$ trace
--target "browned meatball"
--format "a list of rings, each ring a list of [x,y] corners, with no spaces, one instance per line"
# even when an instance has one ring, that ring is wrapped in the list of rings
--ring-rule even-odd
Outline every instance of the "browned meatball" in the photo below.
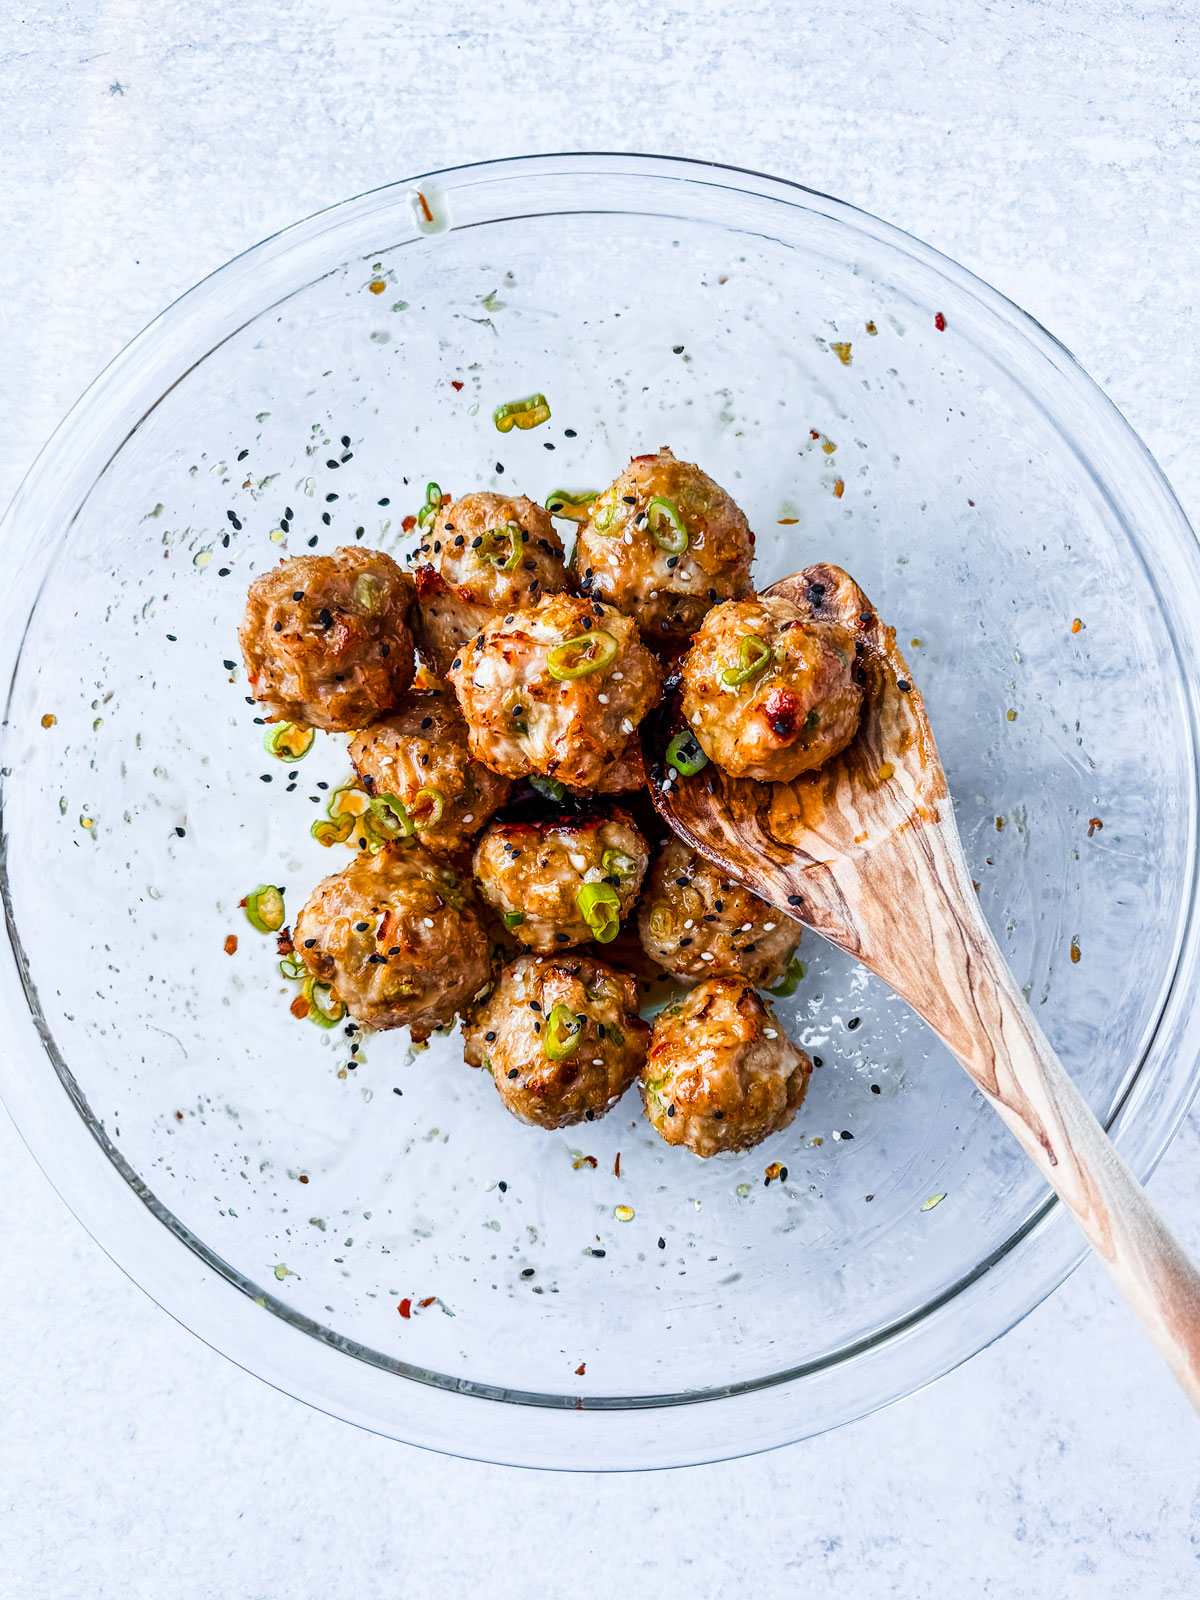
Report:
[[[515,938],[528,948],[541,951],[560,949],[598,939],[605,943],[616,937],[621,920],[635,903],[650,857],[645,841],[626,813],[615,811],[606,816],[568,814],[534,822],[493,822],[475,851],[474,871],[484,897],[498,910]]]
[[[452,855],[467,848],[491,816],[507,800],[512,784],[469,757],[466,727],[452,692],[447,687],[436,693],[411,691],[393,714],[358,734],[350,743],[349,754],[366,791],[373,795],[393,794],[403,803],[426,849],[438,855]]]
[[[646,1114],[658,1134],[670,1144],[684,1144],[700,1157],[750,1148],[789,1125],[804,1097],[811,1072],[810,1058],[790,1042],[770,1007],[743,978],[720,978],[707,980],[658,1016],[640,1080]]]
[[[522,956],[502,971],[494,991],[464,1025],[466,1062],[489,1069],[507,1110],[526,1123],[553,1129],[604,1115],[628,1089],[643,1063],[651,1028],[637,1015],[636,983],[632,977],[586,955],[571,953],[555,956]]]
[[[293,935],[295,950],[313,976],[327,985],[359,1023],[378,1030],[408,1025],[415,1040],[422,1040],[483,993],[491,979],[491,948],[468,881],[411,843],[361,855],[317,886],[298,918]]]
[[[639,908],[638,923],[642,944],[651,959],[683,982],[693,982],[713,977],[742,977],[756,987],[767,988],[780,980],[800,939],[800,925],[726,878],[718,869],[677,838],[667,841],[652,867]]]
[[[751,600],[725,603],[708,613],[682,665],[682,713],[706,754],[732,775],[782,783],[817,767],[844,749],[856,735],[863,693],[852,672],[853,643],[838,625],[811,622],[788,599],[761,595]]]
[[[443,504],[422,537],[418,557],[441,575],[461,600],[496,610],[511,610],[534,603],[541,593],[556,593],[573,586],[566,568],[561,541],[545,508],[523,496],[511,498],[493,492],[476,492]]]
[[[697,466],[677,460],[666,447],[656,454],[635,457],[626,471],[597,499],[580,533],[573,561],[582,591],[609,602],[636,619],[649,643],[679,641],[693,633],[713,603],[750,594],[754,539],[744,515],[729,495]]]
[[[612,608],[564,595],[544,597],[536,606],[506,614],[461,651],[449,673],[468,725],[471,751],[477,760],[510,777],[547,776],[576,788],[597,789],[609,768],[617,765],[633,732],[661,693],[661,670],[628,618]]]
[[[639,734],[634,734],[627,742],[621,755],[615,764],[607,768],[593,792],[602,795],[611,795],[632,793],[645,789],[648,781]]]
[[[412,597],[411,582],[387,554],[345,546],[330,556],[295,556],[252,582],[239,635],[252,695],[268,709],[267,721],[286,720],[329,731],[349,731],[371,724],[396,706],[414,678],[414,646],[407,619]]]
[[[490,607],[464,600],[431,566],[419,565],[412,571],[417,601],[412,617],[416,647],[422,659],[439,678],[444,678],[464,646],[498,618],[499,614]]]

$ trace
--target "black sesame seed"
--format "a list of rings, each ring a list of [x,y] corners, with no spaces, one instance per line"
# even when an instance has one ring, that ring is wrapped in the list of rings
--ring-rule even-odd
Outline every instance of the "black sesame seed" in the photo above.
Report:
[[[490,1031],[485,1034],[485,1041],[490,1043],[495,1041],[496,1037],[495,1031]]]
[[[556,941],[562,943],[569,943],[569,937],[567,934],[559,932],[555,936]]]
[[[315,938],[304,941],[304,948],[313,948],[317,942]]]
[[[787,897],[787,904],[794,906],[799,906],[802,902],[802,897],[794,894]]]
[[[235,669],[235,663],[231,660],[224,660],[223,664],[226,670],[231,671]]]
[[[402,1090],[397,1087],[393,1087],[392,1093],[398,1096],[402,1096]]]
[[[905,680],[901,679],[897,679],[897,688],[901,691],[899,692],[907,693],[911,692],[911,684]]]
[[[674,1117],[676,1113],[676,1109],[674,1104],[670,1104],[668,1108],[668,1112],[667,1113],[669,1117]]]
[[[721,1109],[714,1110],[714,1120],[724,1120],[724,1113]]]
[[[823,1058],[814,1054],[811,1058],[814,1068],[819,1068],[823,1066]]]
[[[184,827],[176,826],[175,831],[178,837],[182,838],[186,836]]]
[[[316,783],[316,787],[321,790],[328,790],[328,783],[323,781],[319,781]]]
[[[847,1028],[852,1031],[858,1028],[861,1024],[861,1017],[854,1017],[847,1022]]]
[[[551,451],[555,450],[555,445],[551,442],[544,442],[544,449]]]
[[[519,1070],[515,1067],[508,1072],[507,1077],[511,1080],[515,1080],[519,1074]]]
[[[280,518],[280,527],[282,531],[286,533],[290,531],[290,522],[288,518]]]
[[[461,667],[461,657],[456,657],[452,662],[452,666],[451,670],[456,670]]]
[[[350,436],[343,435],[341,438],[341,444],[345,447],[349,447],[351,443]]]
[[[504,470],[503,464],[499,462],[495,462],[495,471],[499,474],[503,474]]]
[[[872,1084],[870,1087],[871,1092],[877,1095],[881,1094],[881,1090],[880,1086],[876,1084]]]
[[[249,454],[249,449],[244,449],[237,455],[237,460],[241,461],[247,458]]]
[[[331,458],[327,460],[327,468],[331,469],[335,469],[339,468],[340,464],[338,460]]]
[[[844,1141],[853,1139],[854,1135],[848,1130],[842,1130],[841,1135],[841,1139]]]
[[[332,492],[326,493],[325,499],[327,503],[336,501],[339,497],[337,493]]]
[[[682,345],[676,345],[672,347],[673,353],[678,354],[683,353],[685,347]]]
[[[321,625],[326,628],[331,627],[333,619],[331,611],[327,608],[322,608],[318,615],[318,619]]]
[[[355,924],[356,931],[362,932],[363,931],[367,931],[369,924],[363,920]]]
[[[527,1279],[535,1275],[535,1269],[530,1267],[522,1270],[520,1274],[522,1278]]]
[[[390,505],[390,497],[381,497],[377,502],[377,505],[385,507]]]
[[[593,1121],[595,1117],[595,1111],[589,1108],[585,1113],[585,1120],[589,1122]]]
[[[362,526],[357,526],[354,532],[354,535],[357,541],[363,537],[365,530]]]
[[[325,511],[322,515],[322,521],[324,525],[329,526],[331,525],[331,514]]]
[[[259,779],[265,783],[270,783],[272,780],[272,774],[261,774]]]
[[[227,517],[229,521],[235,529],[241,531],[243,524],[232,510],[227,510]]]
[[[500,1180],[497,1186],[501,1193],[506,1193],[508,1188],[507,1182],[503,1180]]]
[[[283,625],[282,621],[276,621],[274,624],[274,631],[278,633],[283,630]]]
[[[541,1014],[543,1009],[539,1002],[532,1000],[529,1003],[529,1009]]]
[[[782,1166],[779,1173],[779,1178],[782,1183],[788,1179],[788,1169],[786,1166]]]
[[[422,729],[426,729],[433,725],[433,717],[427,716],[422,719],[420,726]]]
[[[590,1254],[594,1257],[603,1259],[606,1255],[606,1249],[596,1247],[591,1249]],[[595,1114],[590,1112],[587,1114],[589,1121]]]
[[[308,547],[312,548],[316,546],[318,542],[318,536],[314,535],[307,540]]]

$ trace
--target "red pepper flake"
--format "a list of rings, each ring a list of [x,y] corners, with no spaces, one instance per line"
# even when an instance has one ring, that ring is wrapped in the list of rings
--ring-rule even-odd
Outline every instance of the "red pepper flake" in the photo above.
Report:
[[[294,954],[295,950],[289,927],[284,926],[279,933],[277,940],[277,953],[282,957]]]
[[[464,387],[464,382],[459,380],[451,380],[451,387],[457,391],[461,391]]]
[[[1078,633],[1082,630],[1084,625],[1080,618],[1073,618],[1071,625],[1070,630],[1073,635]]]
[[[620,1152],[618,1151],[615,1156],[613,1172],[615,1178],[620,1178]]]
[[[790,526],[798,523],[799,519],[795,517],[787,517],[778,519],[778,525]]]
[[[243,897],[238,903],[239,908],[244,909],[248,902],[248,897]]]
[[[387,286],[384,280],[377,279],[370,282],[368,286],[370,292],[376,295],[382,294]]]
[[[1097,817],[1092,817],[1088,823],[1088,838],[1093,837],[1096,831],[1101,831],[1104,825],[1101,819]]]
[[[234,934],[229,934],[224,941],[224,950],[227,955],[232,956],[237,952],[238,946],[238,937]]]
[[[183,1113],[180,1111],[176,1111],[174,1115],[177,1121],[183,1121]]]
[[[819,440],[821,436],[819,430],[814,429],[810,429],[810,438],[815,441]]]
[[[406,1297],[402,1299],[397,1308],[400,1316],[405,1319],[411,1318],[411,1299]]]
[[[935,328],[939,331],[945,331],[946,327],[946,320],[943,313],[939,312],[935,315],[934,322]]]
[[[581,1362],[579,1366],[575,1370],[575,1375],[582,1376],[585,1374],[586,1364],[585,1362]]]
[[[845,487],[844,482],[840,477],[834,481],[833,490],[834,497],[839,499],[843,497]]]
[[[436,1296],[429,1296],[419,1301],[419,1306],[423,1309],[427,1308],[434,1303]]]
[[[291,1003],[289,1008],[292,1015],[298,1019],[303,1019],[307,1017],[311,1008],[310,1003],[303,995],[298,995]]]
[[[1078,937],[1074,936],[1071,941],[1070,948],[1070,959],[1073,964],[1077,964],[1081,958],[1081,953],[1078,941]]]
[[[877,326],[873,320],[868,320],[865,325],[866,331],[868,335],[875,336],[878,332]]]
[[[765,1186],[768,1186],[772,1180],[780,1178],[784,1170],[781,1164],[777,1162],[773,1162],[765,1168]]]
[[[305,1174],[300,1174],[298,1181],[302,1184],[308,1184],[310,1178]]]
[[[423,192],[418,191],[417,198],[419,202],[426,222],[431,223],[434,221],[434,215]]]
[[[975,504],[974,500],[968,498],[968,506],[974,508]]]
[[[416,517],[412,515],[407,515],[402,522],[402,528],[406,533],[412,531],[416,526]]]

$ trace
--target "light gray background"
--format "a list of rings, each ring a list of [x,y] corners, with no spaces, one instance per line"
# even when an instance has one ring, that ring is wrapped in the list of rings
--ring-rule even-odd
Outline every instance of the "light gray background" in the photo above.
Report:
[[[237,251],[310,211],[417,170],[490,156],[554,149],[651,150],[724,160],[798,179],[870,209],[955,256],[1030,310],[1077,354],[1151,445],[1195,522],[1200,515],[1198,312],[1200,117],[1196,7],[1119,0],[853,1],[796,8],[781,0],[693,0],[687,5],[361,0],[7,0],[0,18],[0,498],[6,501],[45,437],[96,371],[164,304]],[[929,1391],[839,1433],[755,1460],[685,1472],[605,1478],[524,1474],[424,1455],[316,1415],[238,1371],[166,1318],[99,1251],[55,1196],[0,1112],[0,1596],[171,1599],[451,1595],[474,1582],[494,1595],[707,1597],[796,1592],[874,1600],[1182,1598],[1200,1593],[1200,1428],[1096,1266],[1089,1264],[1010,1336]],[[1194,1112],[1150,1188],[1191,1249],[1200,1251],[1200,1120]]]

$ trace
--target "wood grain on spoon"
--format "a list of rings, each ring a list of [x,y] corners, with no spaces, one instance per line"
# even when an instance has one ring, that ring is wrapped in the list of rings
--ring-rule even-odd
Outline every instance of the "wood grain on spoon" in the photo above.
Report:
[[[888,629],[858,586],[839,568],[819,564],[776,584],[766,593],[788,598],[816,624],[845,628],[854,640],[855,670],[864,689],[862,724],[852,746],[817,771],[780,785],[733,778],[710,762],[698,775],[671,780],[664,767],[666,745],[682,727],[676,683],[642,731],[652,792],[661,815],[677,833],[751,891],[846,950],[890,985],[939,1035],[1002,1117],[1071,1213],[1194,1402],[1200,1408],[1200,1276],[1112,1145],[1035,1022],[985,922],[966,866],[945,779],[922,700]]]

